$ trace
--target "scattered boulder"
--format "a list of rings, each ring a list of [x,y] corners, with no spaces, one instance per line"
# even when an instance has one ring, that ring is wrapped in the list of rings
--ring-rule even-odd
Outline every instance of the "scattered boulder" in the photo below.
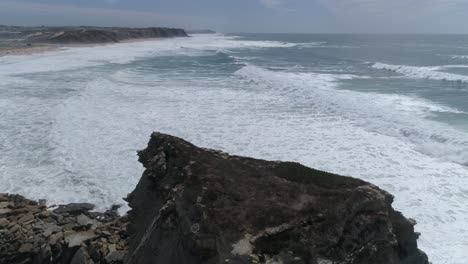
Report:
[[[74,247],[79,246],[83,243],[95,237],[95,234],[91,232],[81,232],[75,233],[77,232],[70,231],[64,235],[65,239],[64,238],[65,241],[68,245],[68,247]]]
[[[10,223],[6,218],[1,218],[0,221],[0,228],[4,228],[8,226]]]
[[[77,223],[82,226],[92,225],[93,224],[93,220],[90,219],[90,218],[83,214],[82,214],[77,217]]]
[[[12,210],[8,208],[1,208],[0,211],[0,216],[6,215],[10,214],[13,210]]]
[[[91,212],[95,205],[86,203],[62,205],[53,211],[48,211],[44,201],[36,202],[17,195],[0,194],[0,200],[5,209],[10,210],[4,215],[0,216],[0,264],[27,264],[31,263],[38,264],[66,264],[71,263],[75,264],[108,263],[106,260],[110,247],[115,251],[126,251],[128,247],[126,225],[127,227],[127,218],[118,216],[115,209],[103,213]],[[103,243],[100,238],[108,237],[110,241]],[[116,263],[123,263],[116,258]]]
[[[94,209],[95,205],[88,203],[69,203],[71,204],[64,205],[60,205],[57,209],[53,210],[54,213],[63,214],[63,213],[76,214],[80,214],[85,213],[89,211]]]

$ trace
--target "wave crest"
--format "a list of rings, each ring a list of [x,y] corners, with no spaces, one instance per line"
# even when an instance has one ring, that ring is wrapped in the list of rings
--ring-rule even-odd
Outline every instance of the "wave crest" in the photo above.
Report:
[[[291,105],[306,105],[313,108],[313,112],[344,119],[368,131],[398,138],[403,141],[412,143],[415,150],[430,156],[462,164],[468,162],[468,138],[467,134],[441,123],[427,119],[435,112],[441,112],[461,114],[466,114],[456,109],[438,104],[424,99],[395,94],[369,93],[340,89],[341,81],[352,79],[361,78],[361,76],[346,74],[300,73],[268,70],[260,67],[250,65],[242,68],[234,73],[251,86],[256,85],[259,91],[263,91],[267,93],[278,93],[289,98]]]
[[[402,65],[393,65],[381,63],[376,63],[371,67],[375,69],[385,70],[401,74],[407,77],[411,78],[415,78],[446,81],[464,82],[468,82],[468,76],[438,71],[447,68],[455,68],[454,65],[441,66],[427,67],[422,67]]]

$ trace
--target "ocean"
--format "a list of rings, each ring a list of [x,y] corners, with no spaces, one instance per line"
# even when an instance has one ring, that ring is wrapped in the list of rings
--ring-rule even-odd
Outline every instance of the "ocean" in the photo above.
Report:
[[[51,204],[75,202],[92,202],[101,210],[115,204],[124,204],[122,198],[132,191],[144,170],[137,160],[136,151],[145,147],[152,130],[179,136],[200,146],[218,149],[234,154],[266,159],[296,161],[321,170],[360,178],[375,184],[395,195],[394,207],[418,222],[416,230],[421,233],[419,244],[434,264],[465,264],[468,257],[468,36],[443,35],[237,34],[208,34],[189,37],[90,47],[63,48],[58,51],[24,56],[0,56],[0,192],[18,193],[34,199],[45,198]]]

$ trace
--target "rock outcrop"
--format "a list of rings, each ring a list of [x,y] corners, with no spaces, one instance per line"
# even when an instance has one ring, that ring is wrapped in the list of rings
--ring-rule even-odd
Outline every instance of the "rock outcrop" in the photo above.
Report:
[[[132,209],[129,213],[129,251],[125,263],[300,263],[323,264],[428,264],[427,256],[417,248],[418,234],[414,232],[415,221],[406,218],[391,207],[393,198],[390,194],[367,182],[311,169],[296,163],[267,161],[230,155],[217,151],[199,148],[181,139],[154,132],[146,149],[139,153],[140,160],[146,169],[137,187],[127,198]]]
[[[150,28],[105,28],[83,27],[78,29],[72,29],[61,31],[39,31],[27,36],[26,41],[33,43],[45,43],[68,44],[83,44],[119,42],[125,40],[151,38],[188,37],[187,33],[182,29],[154,27]]]
[[[95,207],[88,203],[63,205],[54,210],[48,210],[44,201],[36,202],[17,195],[0,194],[0,264],[26,264],[30,263],[39,264],[53,263],[74,264],[107,263],[121,263],[128,247],[126,227],[128,223],[126,217],[119,217],[116,212],[116,207],[104,213],[89,212]]]
[[[393,198],[390,194],[367,182],[311,169],[296,163],[267,161],[230,155],[219,151],[200,148],[176,137],[153,132],[147,148],[139,153],[140,160],[146,169],[135,190],[127,198],[131,209],[126,217],[117,216],[115,207],[104,213],[91,212],[93,205],[85,203],[59,206],[52,210],[47,208],[44,201],[35,202],[16,195],[0,194],[0,264],[73,264],[112,263],[139,264],[180,263],[189,264],[210,263],[355,264],[428,264],[427,256],[417,248],[418,234],[414,232],[415,221],[406,218],[391,207]]]

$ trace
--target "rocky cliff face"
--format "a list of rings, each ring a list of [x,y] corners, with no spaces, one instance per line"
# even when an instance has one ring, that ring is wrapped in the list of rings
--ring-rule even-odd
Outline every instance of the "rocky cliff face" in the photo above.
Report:
[[[53,210],[47,208],[44,201],[39,202],[31,201],[17,195],[0,194],[0,264],[50,264],[54,263],[67,264],[117,263],[136,264],[180,263],[189,264],[207,263],[358,264],[428,264],[427,256],[417,248],[418,235],[414,231],[415,222],[406,218],[391,207],[393,197],[377,187],[363,181],[311,169],[296,163],[267,161],[230,155],[217,151],[200,148],[178,138],[154,132],[146,149],[138,153],[141,160],[146,169],[137,187],[127,198],[132,209],[127,216],[118,217],[115,212],[116,208],[104,213],[92,213],[93,204],[72,204],[59,207]]]
[[[284,263],[341,264],[394,264],[398,263],[417,264],[428,263],[427,256],[417,248],[418,235],[414,231],[415,222],[406,218],[391,207],[393,198],[390,194],[367,182],[311,169],[296,163],[267,161],[228,155],[221,152],[199,148],[181,139],[164,134],[154,133],[146,149],[139,153],[140,160],[146,169],[136,189],[129,195],[128,200],[132,209],[129,213],[129,253],[126,257],[126,263]]]
[[[85,27],[85,28],[62,30],[64,31],[51,30],[34,32],[26,38],[26,42],[43,43],[74,44],[81,43],[107,43],[118,42],[124,40],[150,38],[186,37],[188,36],[183,29],[171,28],[162,28],[158,27],[148,28],[103,28]]]

